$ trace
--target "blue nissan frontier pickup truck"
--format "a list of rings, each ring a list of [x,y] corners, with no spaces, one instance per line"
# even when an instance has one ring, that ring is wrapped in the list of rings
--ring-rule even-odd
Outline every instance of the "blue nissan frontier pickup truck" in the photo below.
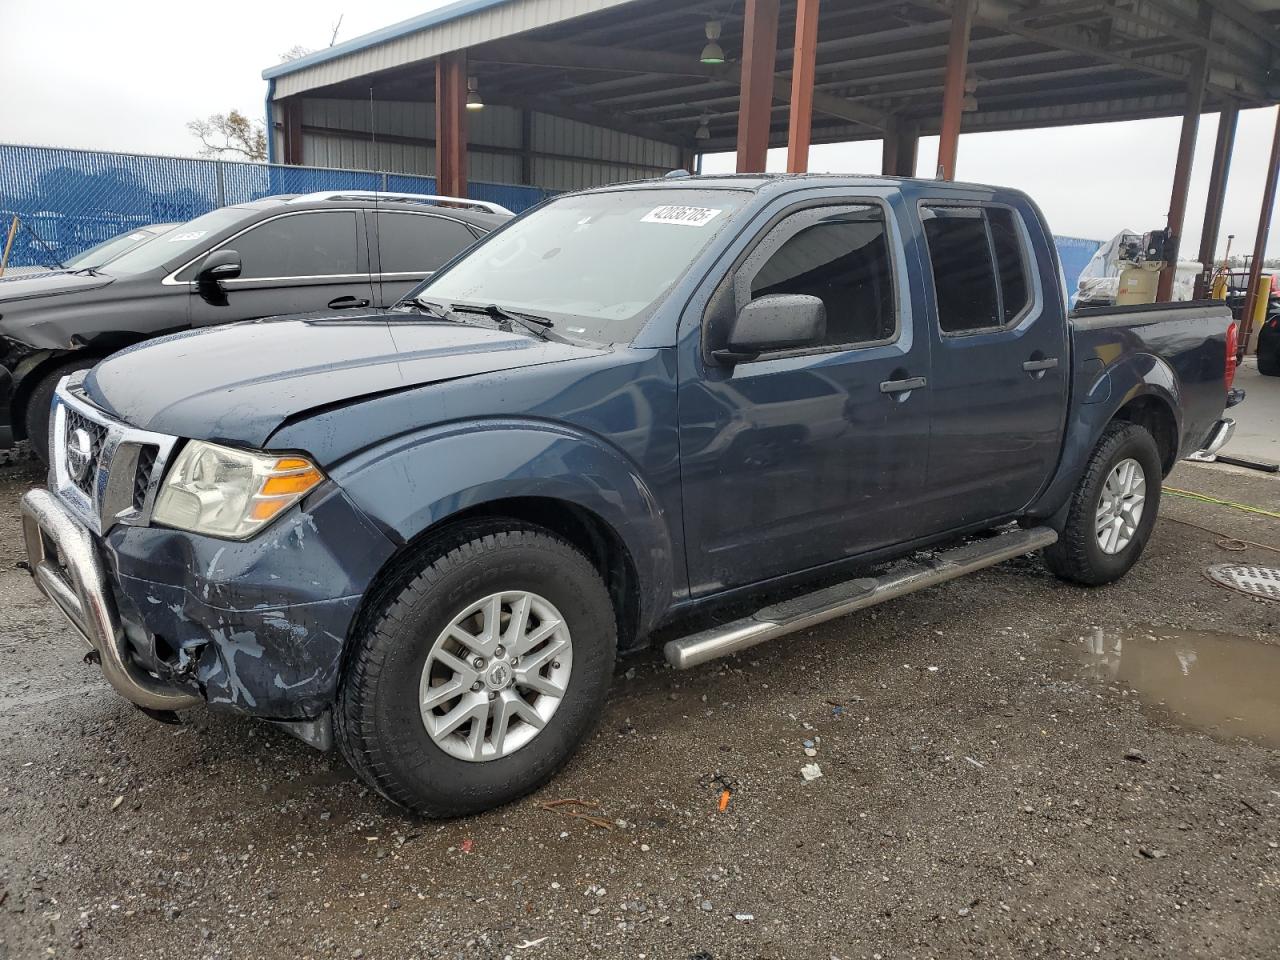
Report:
[[[1067,312],[1060,266],[1042,213],[1019,191],[958,183],[847,176],[677,176],[562,195],[505,224],[386,310],[326,312],[183,332],[131,347],[60,383],[52,402],[49,487],[30,490],[22,504],[31,575],[82,636],[111,686],[160,720],[198,704],[275,721],[322,750],[337,745],[361,777],[390,801],[426,816],[463,815],[515,799],[547,781],[588,735],[601,712],[617,656],[667,627],[666,659],[683,669],[1032,551],[1064,580],[1098,586],[1119,579],[1139,558],[1154,528],[1163,478],[1183,456],[1217,449],[1230,434],[1235,327],[1224,303],[1199,302]],[[679,635],[686,615],[729,600],[751,615],[698,618],[718,625]]]

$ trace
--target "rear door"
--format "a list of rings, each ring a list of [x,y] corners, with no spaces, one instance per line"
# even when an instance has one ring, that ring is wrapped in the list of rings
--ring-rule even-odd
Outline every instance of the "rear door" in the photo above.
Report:
[[[368,307],[374,299],[360,212],[349,208],[289,213],[267,219],[220,243],[215,249],[234,249],[240,256],[243,270],[237,279],[222,282],[220,291],[192,286],[192,324],[205,325],[275,315]],[[192,279],[199,260],[181,273],[177,279]]]
[[[374,249],[377,260],[375,267],[375,284],[379,306],[390,307],[411,289],[460,252],[476,242],[480,233],[468,224],[445,215],[425,212],[379,210],[371,218],[376,224]]]
[[[933,523],[940,531],[1012,514],[1029,503],[1054,470],[1059,455],[1067,405],[1067,371],[1070,364],[1066,324],[1056,290],[1046,284],[1047,271],[1038,270],[1029,226],[1015,207],[992,203],[921,202],[920,207],[934,307],[931,386],[933,406],[928,475]]]

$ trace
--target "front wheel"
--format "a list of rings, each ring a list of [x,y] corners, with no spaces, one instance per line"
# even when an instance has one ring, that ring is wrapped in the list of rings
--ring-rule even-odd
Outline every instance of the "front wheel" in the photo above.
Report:
[[[511,521],[486,521],[457,527],[396,580],[356,632],[336,711],[338,740],[348,761],[367,783],[392,802],[424,816],[441,817],[471,814],[514,800],[544,783],[565,763],[594,726],[600,714],[612,674],[616,643],[616,617],[606,588],[594,566],[581,552],[549,531]]]
[[[1138,561],[1154,526],[1161,493],[1162,471],[1158,448],[1150,433],[1140,425],[1115,421],[1104,430],[1072,497],[1065,525],[1057,542],[1042,553],[1049,569],[1062,579],[1086,585],[1102,585],[1119,579]]]

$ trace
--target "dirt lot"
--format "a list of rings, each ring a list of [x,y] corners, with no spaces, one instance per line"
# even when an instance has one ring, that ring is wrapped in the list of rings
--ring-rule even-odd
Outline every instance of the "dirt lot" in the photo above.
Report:
[[[78,955],[100,958],[624,958],[1171,957],[1276,957],[1280,945],[1280,740],[1274,740],[1280,679],[1280,604],[1255,601],[1206,582],[1204,568],[1231,559],[1276,564],[1276,553],[1224,551],[1214,534],[1162,518],[1146,558],[1123,584],[1091,592],[1060,584],[1027,558],[683,675],[667,670],[656,652],[623,663],[600,730],[566,772],[536,796],[485,816],[446,824],[409,820],[363,789],[343,763],[266,726],[195,711],[180,728],[158,725],[112,694],[21,568],[16,498],[37,476],[29,467],[0,467],[0,959]],[[1170,480],[1177,486],[1277,510],[1280,479],[1214,467],[1182,465]],[[1280,547],[1280,521],[1171,496],[1163,515]],[[1225,721],[1207,732],[1129,689],[1148,678],[1211,693],[1189,713]],[[1258,701],[1238,706],[1255,720],[1253,741],[1237,738],[1234,704],[1219,702],[1232,641],[1250,657],[1239,673]],[[1108,668],[1118,638],[1176,655],[1180,669]],[[599,825],[539,804],[566,797],[590,801]],[[1174,630],[1222,633],[1211,649]],[[719,774],[733,789],[727,810],[718,813]],[[824,775],[807,783],[799,771],[812,762]]]

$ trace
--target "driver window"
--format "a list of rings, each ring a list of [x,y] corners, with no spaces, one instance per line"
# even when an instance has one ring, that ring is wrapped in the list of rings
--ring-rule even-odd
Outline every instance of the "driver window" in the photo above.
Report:
[[[862,345],[893,340],[898,324],[889,246],[883,214],[879,207],[860,207],[837,212],[800,228],[777,247],[751,279],[750,299],[776,294],[804,294],[818,297],[826,304],[827,332],[823,347]],[[792,220],[811,220],[813,214],[805,212],[783,223],[780,229],[785,232]]]
[[[266,221],[222,245],[239,252],[243,265],[240,279],[300,278],[355,275],[359,273],[356,217],[352,211],[321,211],[290,215]]]

